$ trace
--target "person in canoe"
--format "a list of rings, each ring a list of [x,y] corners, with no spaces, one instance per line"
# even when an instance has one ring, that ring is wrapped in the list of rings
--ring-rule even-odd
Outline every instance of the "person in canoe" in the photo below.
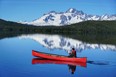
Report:
[[[76,55],[76,51],[73,47],[70,53],[69,52],[69,57],[78,57]]]

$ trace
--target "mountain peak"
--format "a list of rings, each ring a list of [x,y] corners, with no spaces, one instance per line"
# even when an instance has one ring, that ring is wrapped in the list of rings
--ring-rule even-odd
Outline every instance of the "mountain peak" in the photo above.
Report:
[[[70,8],[65,12],[68,13],[76,13],[78,11],[74,8]]]
[[[51,11],[48,13],[58,13],[55,11]]]

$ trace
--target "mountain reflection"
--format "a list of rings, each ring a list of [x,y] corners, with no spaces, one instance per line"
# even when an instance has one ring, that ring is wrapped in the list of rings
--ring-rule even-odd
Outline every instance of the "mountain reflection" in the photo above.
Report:
[[[29,39],[30,39],[34,40],[44,46],[48,48],[52,49],[56,48],[61,49],[68,51],[70,51],[72,48],[73,47],[79,52],[83,51],[81,50],[90,49],[94,49],[109,50],[116,51],[116,46],[115,45],[101,44],[95,44],[85,43],[85,42],[74,39],[61,36],[57,35],[53,35],[39,34],[30,34],[26,35],[22,35],[18,37],[21,39],[26,39],[24,38]]]

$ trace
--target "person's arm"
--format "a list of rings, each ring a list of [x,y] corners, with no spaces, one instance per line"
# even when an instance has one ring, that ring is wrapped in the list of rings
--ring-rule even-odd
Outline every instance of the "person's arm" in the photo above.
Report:
[[[68,51],[68,54],[71,54],[72,52],[73,51]]]

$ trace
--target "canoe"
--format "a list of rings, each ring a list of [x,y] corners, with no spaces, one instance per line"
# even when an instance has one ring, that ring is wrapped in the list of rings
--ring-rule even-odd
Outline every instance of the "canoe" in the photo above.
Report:
[[[77,66],[86,67],[86,63],[79,62],[75,62],[65,61],[53,60],[47,59],[37,58],[33,58],[32,60],[32,64],[58,64],[62,65],[60,64],[64,65],[68,65]]]
[[[71,57],[71,58],[67,56],[54,54],[46,53],[38,51],[32,50],[32,55],[36,57],[48,59],[54,60],[63,61],[76,62],[85,62],[86,63],[87,62],[87,58],[85,57],[76,57],[78,58]]]

